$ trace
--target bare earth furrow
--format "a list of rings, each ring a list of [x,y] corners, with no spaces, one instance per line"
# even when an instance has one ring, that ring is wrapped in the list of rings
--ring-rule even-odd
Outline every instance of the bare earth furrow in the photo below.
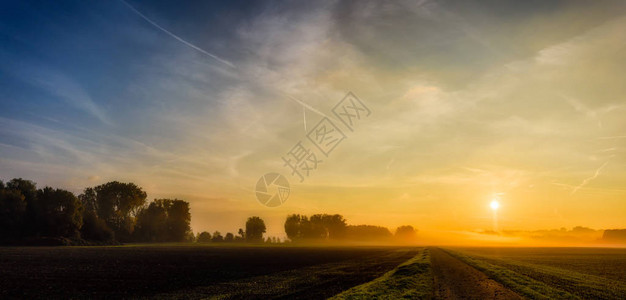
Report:
[[[439,299],[523,299],[522,297],[493,280],[488,278],[488,276],[438,248],[431,248],[430,250],[432,269],[433,269],[436,298]]]

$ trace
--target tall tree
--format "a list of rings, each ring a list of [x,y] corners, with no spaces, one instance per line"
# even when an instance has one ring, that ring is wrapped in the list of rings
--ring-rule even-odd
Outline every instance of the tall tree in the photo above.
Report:
[[[96,192],[94,188],[86,188],[82,194],[77,197],[79,199],[84,209],[83,212],[83,225],[80,230],[81,232],[81,237],[87,240],[109,242],[115,240],[115,236],[113,230],[109,227],[104,219],[99,216],[98,212],[99,210]]]
[[[134,232],[134,236],[138,241],[153,242],[159,242],[167,240],[167,209],[163,204],[163,201],[154,201],[145,208],[141,210],[137,216],[137,220]]]
[[[295,241],[300,240],[302,236],[300,230],[301,216],[298,214],[293,214],[287,216],[284,226],[285,232],[287,236],[291,241]]]
[[[40,214],[37,199],[37,191],[36,184],[32,181],[19,178],[14,178],[5,184],[6,189],[17,191],[23,195],[26,205],[26,209],[24,213],[22,231],[21,235],[26,236],[33,236],[39,234],[40,230],[44,225],[41,219],[39,219]]]
[[[263,235],[266,231],[266,227],[264,222],[260,217],[254,216],[248,219],[246,223],[246,241],[251,242],[263,242]]]
[[[113,181],[93,188],[93,193],[90,189],[86,189],[81,198],[85,202],[95,209],[99,218],[103,219],[114,232],[117,239],[121,241],[130,241],[132,232],[133,232],[135,223],[135,218],[146,202],[146,193],[139,187],[132,183],[124,183]]]
[[[167,220],[166,224],[168,229],[168,240],[175,242],[180,242],[184,241],[186,236],[191,230],[190,224],[191,218],[189,203],[182,200],[175,199],[173,200],[169,200],[169,204],[167,207]]]
[[[156,199],[149,204],[147,208],[142,209],[137,216],[137,223],[135,232],[135,236],[141,241],[162,242],[184,242],[191,231],[190,224],[191,216],[189,210],[189,203],[182,200],[174,199]]]
[[[79,230],[83,224],[82,217],[82,212],[83,208],[79,200],[75,195],[68,191],[60,189],[54,189],[50,187],[46,187],[38,191],[36,203],[38,203],[38,218],[43,221],[44,227],[40,228],[39,232],[46,236],[79,237]]]

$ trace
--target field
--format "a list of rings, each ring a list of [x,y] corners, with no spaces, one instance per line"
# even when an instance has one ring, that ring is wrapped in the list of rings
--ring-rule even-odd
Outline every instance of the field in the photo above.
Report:
[[[462,248],[354,247],[227,246],[205,245],[131,245],[107,247],[14,247],[0,248],[0,298],[127,298],[192,299],[207,298],[230,299],[322,299],[332,297],[336,299],[401,298],[422,299],[623,299],[626,295],[626,249],[574,248]]]
[[[374,279],[414,256],[418,252],[413,249],[381,248],[327,248],[219,246],[120,246],[114,247],[53,247],[49,248],[19,247],[0,248],[0,298],[127,298],[155,297],[162,298],[199,298],[217,294],[235,298],[271,298],[289,297],[322,298],[331,296],[351,287]]]

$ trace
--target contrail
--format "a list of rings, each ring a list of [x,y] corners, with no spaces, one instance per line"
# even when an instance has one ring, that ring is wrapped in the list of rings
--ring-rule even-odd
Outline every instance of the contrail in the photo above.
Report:
[[[335,119],[327,115],[316,109],[304,102],[292,96],[288,95],[286,95],[288,98],[297,103],[301,105],[302,105],[305,110],[308,109],[320,115],[320,116],[328,118],[329,120],[331,119],[335,120]],[[306,112],[305,111],[303,115],[304,117],[304,121],[303,119],[305,130],[306,133]]]
[[[287,97],[291,99],[293,101],[298,103],[304,107],[324,117],[331,118],[327,116],[327,115],[314,108],[306,103],[292,96],[287,95]]]
[[[572,195],[578,191],[579,189],[583,187],[587,184],[592,180],[596,178],[600,175],[601,170],[609,163],[609,160],[606,161],[606,162],[595,171],[594,175],[588,178],[584,179],[582,183],[578,186],[574,187],[574,188],[570,195]]]
[[[626,134],[625,136],[612,136],[600,137],[597,139],[619,139],[626,138]]]
[[[305,133],[307,132],[306,119],[306,109],[307,108],[303,107],[303,120]]]
[[[162,27],[150,19],[124,0],[119,0],[123,3],[128,7],[135,13],[149,23],[167,34],[186,45],[214,59],[232,68],[236,69],[236,66],[231,63],[212,54],[200,48],[185,40],[173,33]]]

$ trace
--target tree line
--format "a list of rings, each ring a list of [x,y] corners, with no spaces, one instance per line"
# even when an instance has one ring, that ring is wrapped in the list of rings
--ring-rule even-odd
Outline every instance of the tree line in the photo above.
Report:
[[[348,225],[344,217],[338,214],[315,214],[308,217],[304,215],[292,214],[287,217],[284,224],[285,234],[293,242],[344,241],[367,242],[389,242],[393,241],[408,242],[416,241],[416,230],[410,225],[401,226],[396,229],[395,234],[391,233],[388,228],[379,226],[369,225]]]
[[[189,202],[177,199],[155,199],[148,203],[146,192],[140,187],[132,183],[125,183],[114,181],[86,189],[77,197],[70,191],[48,187],[38,189],[33,181],[17,178],[4,183],[0,180],[0,244],[104,244],[138,242],[220,242],[278,243],[280,239],[273,237],[264,238],[266,226],[263,220],[257,216],[249,217],[245,224],[245,230],[240,228],[236,235],[230,232],[223,235],[218,231],[211,233],[204,231],[194,235],[190,226],[191,218]],[[338,214],[315,214],[310,216],[294,214],[287,216],[284,225],[285,233],[290,242],[354,241],[365,242],[415,241],[416,231],[411,225],[399,226],[393,235],[387,228],[373,225],[348,225],[345,218]]]
[[[110,182],[86,189],[78,197],[66,190],[47,187],[38,190],[34,181],[17,178],[4,183],[0,180],[0,244],[39,243],[51,243],[80,244],[88,241],[103,243],[132,242],[182,242],[193,236],[190,226],[191,216],[188,202],[177,199],[156,199],[148,204],[146,191],[132,183]]]
[[[218,231],[216,231],[212,234],[206,231],[198,233],[196,238],[196,242],[201,243],[208,243],[210,242],[217,243],[226,242],[224,243],[237,242],[259,243],[263,242],[272,243],[276,243],[280,241],[276,238],[270,238],[264,239],[263,235],[266,231],[266,226],[263,220],[256,216],[248,218],[245,225],[246,230],[244,231],[241,227],[238,231],[237,236],[229,232],[224,236]]]

